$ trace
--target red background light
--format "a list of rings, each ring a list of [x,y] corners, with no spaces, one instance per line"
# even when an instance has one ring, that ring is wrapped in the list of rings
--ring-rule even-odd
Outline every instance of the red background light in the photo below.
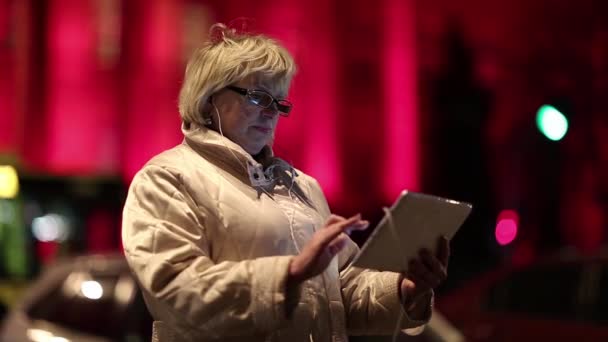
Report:
[[[496,241],[501,245],[506,245],[514,241],[516,237],[518,232],[519,216],[516,211],[510,210],[503,210],[499,215],[497,221],[495,232]]]

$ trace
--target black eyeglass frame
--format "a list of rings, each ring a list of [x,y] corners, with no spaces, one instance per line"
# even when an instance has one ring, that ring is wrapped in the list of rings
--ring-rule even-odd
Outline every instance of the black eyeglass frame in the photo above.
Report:
[[[230,85],[225,87],[226,88],[246,97],[249,101],[249,102],[262,108],[269,108],[274,102],[276,105],[280,115],[285,117],[289,116],[289,114],[293,107],[293,104],[289,101],[285,99],[278,99],[266,91],[257,89],[248,89]],[[251,97],[254,92],[262,93],[269,96],[273,100],[266,106],[264,106],[254,102]]]

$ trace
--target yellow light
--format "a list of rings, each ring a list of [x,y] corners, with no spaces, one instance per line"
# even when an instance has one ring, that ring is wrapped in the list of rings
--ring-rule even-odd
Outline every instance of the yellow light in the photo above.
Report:
[[[19,183],[18,176],[16,170],[13,166],[7,165],[9,166],[0,166],[0,198],[11,199],[16,197],[19,191]]]

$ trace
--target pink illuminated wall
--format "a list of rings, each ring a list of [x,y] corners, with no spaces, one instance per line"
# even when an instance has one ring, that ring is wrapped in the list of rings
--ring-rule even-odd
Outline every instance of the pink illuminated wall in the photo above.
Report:
[[[17,122],[19,118],[16,107],[17,103],[14,99],[17,94],[14,86],[17,81],[17,74],[18,70],[17,61],[17,54],[15,49],[4,48],[0,50],[0,64],[2,67],[2,76],[0,76],[0,125],[3,127],[0,130],[0,151],[7,151],[14,152],[17,142]],[[9,42],[13,41],[16,37],[15,23],[13,21],[17,14],[14,5],[8,1],[0,1],[0,43],[3,46],[9,46]]]
[[[146,1],[141,0],[125,3],[126,9],[124,36],[126,49],[120,87],[123,96],[124,106],[120,109],[122,128],[121,170],[127,181],[155,154],[181,143],[181,136],[179,115],[177,111],[177,98],[183,70],[183,47],[182,42],[184,8],[180,2],[159,0]]]
[[[295,106],[292,117],[281,120],[274,147],[277,154],[318,179],[331,203],[345,203],[344,208],[352,210],[375,201],[390,202],[402,188],[418,189],[416,88],[415,29],[414,10],[411,2],[383,0],[371,11],[367,4],[355,1],[346,8],[341,4],[319,0],[252,3],[242,0],[211,4],[194,1],[137,0],[133,1],[110,0],[104,1],[53,0],[34,10],[46,20],[40,22],[41,55],[31,59],[30,69],[42,74],[40,86],[32,86],[31,96],[37,100],[26,112],[27,122],[36,122],[31,131],[37,132],[24,146],[26,165],[39,172],[67,175],[120,175],[128,182],[138,169],[154,155],[181,142],[177,98],[186,60],[192,50],[204,42],[208,26],[215,21],[230,22],[233,18],[246,17],[252,20],[251,30],[268,34],[283,42],[293,54],[299,66],[290,94]],[[0,105],[10,110],[14,74],[0,81]],[[10,132],[3,132],[0,142],[14,140]],[[0,23],[8,19],[0,16]]]
[[[338,126],[338,110],[336,100],[337,93],[336,72],[337,66],[335,46],[335,34],[331,25],[331,4],[325,1],[315,0],[311,3],[304,4],[298,1],[291,1],[279,6],[262,18],[269,26],[269,32],[285,43],[296,59],[299,69],[291,88],[290,95],[296,107],[294,115],[281,121],[277,135],[275,147],[276,153],[295,163],[297,167],[315,176],[323,187],[329,200],[335,200],[339,198],[342,186],[341,179],[342,170],[336,137],[336,131],[344,128]],[[277,16],[289,18],[295,24],[290,29],[272,19]],[[313,24],[307,19],[314,14],[318,20]],[[314,41],[314,48],[309,44]]]
[[[383,74],[384,75],[385,103],[387,107],[385,115],[385,137],[383,149],[385,160],[383,167],[386,171],[384,176],[383,188],[385,199],[391,202],[404,188],[415,191],[419,190],[419,140],[417,74],[415,33],[416,29],[414,1],[388,0],[385,7],[384,36],[385,58]]]
[[[116,87],[117,81],[111,65],[104,64],[102,52],[101,18],[95,1],[55,0],[48,3],[48,20],[46,34],[46,53],[47,57],[46,80],[46,143],[40,146],[44,151],[46,165],[49,171],[61,174],[115,174],[118,170],[118,108]]]
[[[292,117],[281,119],[274,146],[276,154],[318,179],[335,211],[343,215],[390,203],[402,189],[425,191],[426,181],[437,184],[450,169],[434,169],[432,161],[442,159],[428,147],[437,137],[429,102],[442,102],[430,96],[434,81],[450,59],[445,54],[445,33],[456,26],[474,57],[472,77],[492,93],[491,106],[481,130],[483,162],[491,177],[492,199],[498,207],[522,209],[517,239],[540,239],[541,215],[544,192],[535,187],[543,180],[530,175],[546,164],[531,147],[530,114],[554,91],[575,97],[580,121],[562,143],[563,161],[546,160],[561,170],[554,191],[560,195],[557,229],[563,242],[585,250],[597,250],[606,239],[606,206],[607,132],[605,96],[608,91],[608,28],[601,14],[606,12],[606,3],[599,1],[538,1],[422,0],[335,1],[313,0],[237,0],[215,1],[187,0],[0,0],[0,158],[16,155],[23,172],[36,174],[120,177],[127,183],[152,156],[181,142],[177,99],[186,60],[193,49],[204,43],[209,26],[216,21],[227,23],[240,16],[252,19],[251,31],[266,33],[281,41],[293,54],[299,67],[289,95],[295,106]]]

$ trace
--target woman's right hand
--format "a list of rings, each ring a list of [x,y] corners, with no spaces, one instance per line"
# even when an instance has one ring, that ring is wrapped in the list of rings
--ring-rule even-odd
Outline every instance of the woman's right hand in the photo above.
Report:
[[[364,230],[369,226],[369,222],[365,220],[361,220],[361,215],[358,214],[347,219],[336,215],[331,215],[323,228],[315,232],[310,240],[301,251],[299,255],[295,256],[290,263],[288,281],[289,284],[298,284],[308,279],[320,274],[327,268],[334,256],[344,248],[347,242],[348,238],[347,234],[354,230]]]

